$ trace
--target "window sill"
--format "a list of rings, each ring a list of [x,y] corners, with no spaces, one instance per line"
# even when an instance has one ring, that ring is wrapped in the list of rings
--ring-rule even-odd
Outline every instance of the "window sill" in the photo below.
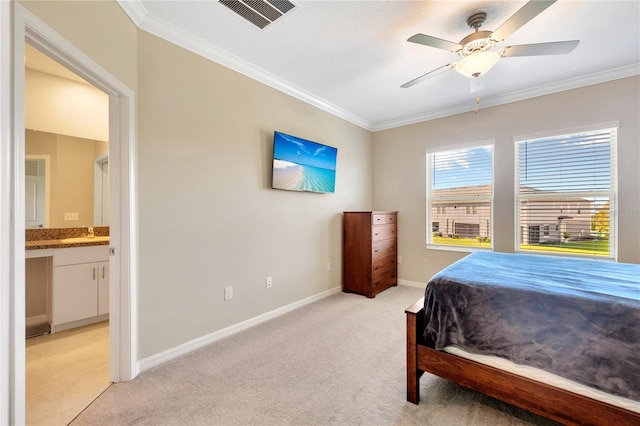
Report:
[[[447,251],[462,252],[469,253],[479,251],[493,251],[493,247],[485,248],[480,247],[462,246],[449,245],[433,244],[427,244],[426,247],[429,250],[436,250]]]

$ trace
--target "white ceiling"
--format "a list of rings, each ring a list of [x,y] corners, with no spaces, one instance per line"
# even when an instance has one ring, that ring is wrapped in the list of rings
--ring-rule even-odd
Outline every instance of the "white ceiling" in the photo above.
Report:
[[[423,33],[457,43],[472,31],[466,24],[467,17],[474,12],[483,11],[489,15],[481,30],[495,30],[527,2],[523,1],[322,1],[291,0],[297,7],[262,30],[244,20],[217,1],[174,1],[118,0],[119,4],[140,28],[319,107],[369,130],[378,130],[474,110],[476,94],[471,93],[472,80],[452,70],[404,90],[400,85],[438,67],[458,59],[455,53],[407,42],[407,38],[417,33]],[[640,1],[560,1],[551,6],[510,36],[498,46],[572,40],[580,40],[578,47],[568,55],[504,58],[482,78],[481,108],[606,81],[640,74]]]

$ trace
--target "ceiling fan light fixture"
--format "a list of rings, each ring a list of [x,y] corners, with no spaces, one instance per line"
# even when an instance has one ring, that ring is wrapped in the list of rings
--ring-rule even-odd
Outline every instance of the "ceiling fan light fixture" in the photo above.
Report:
[[[487,72],[497,63],[501,56],[496,51],[479,51],[466,56],[456,63],[455,69],[461,74],[469,78],[483,75]]]

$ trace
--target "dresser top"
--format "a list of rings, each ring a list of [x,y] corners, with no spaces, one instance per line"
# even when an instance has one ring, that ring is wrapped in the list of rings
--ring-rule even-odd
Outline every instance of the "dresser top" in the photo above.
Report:
[[[346,211],[342,213],[353,213],[372,214],[396,214],[399,212],[395,211]]]

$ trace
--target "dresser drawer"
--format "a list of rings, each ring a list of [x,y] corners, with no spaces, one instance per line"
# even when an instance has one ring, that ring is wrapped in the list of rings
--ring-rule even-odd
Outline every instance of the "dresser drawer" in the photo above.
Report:
[[[395,238],[397,233],[396,224],[388,224],[390,225],[372,226],[372,241],[377,241]]]
[[[372,275],[375,281],[375,276],[391,270],[396,271],[396,256],[388,256],[372,261]]]
[[[397,250],[397,246],[396,239],[389,239],[373,242],[372,247],[372,259],[376,259],[387,256],[396,256]]]
[[[396,214],[387,214],[379,213],[377,214],[373,214],[372,217],[372,225],[378,225],[395,224],[396,222]]]
[[[379,275],[372,277],[372,284],[373,292],[376,293],[397,284],[397,274],[395,270],[389,271]]]

